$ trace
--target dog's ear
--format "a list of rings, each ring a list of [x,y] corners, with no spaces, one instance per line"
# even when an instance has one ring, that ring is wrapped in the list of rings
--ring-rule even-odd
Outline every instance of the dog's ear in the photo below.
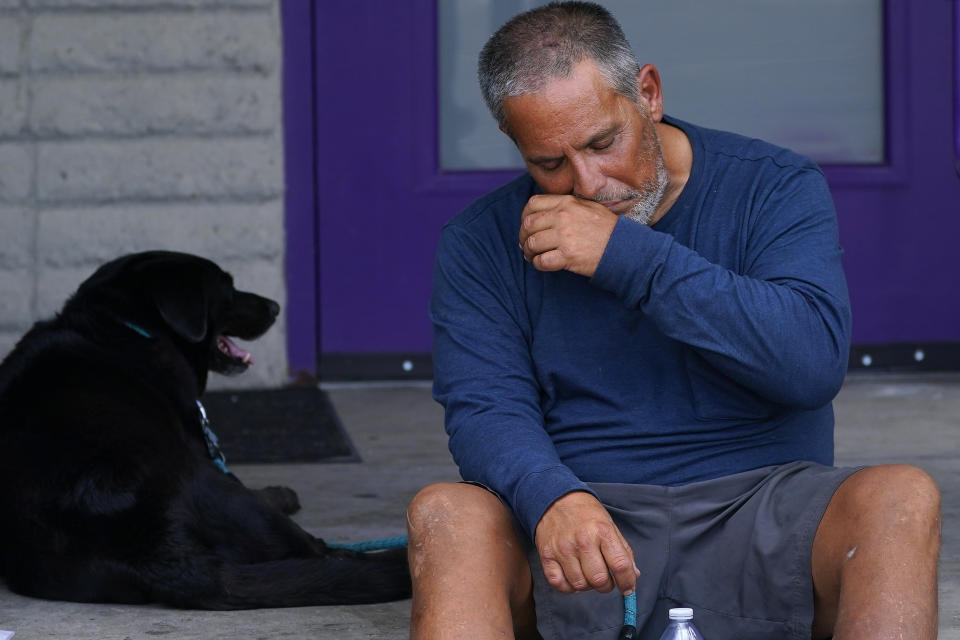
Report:
[[[172,268],[168,265],[152,278],[151,287],[154,303],[163,320],[174,332],[191,343],[200,343],[208,334],[209,292],[211,288],[208,275],[189,265],[182,265]]]
[[[163,288],[154,292],[155,303],[161,316],[168,326],[184,339],[192,343],[200,343],[207,335],[208,326],[207,319],[207,306],[205,296],[200,292],[196,292],[196,296],[181,289]]]

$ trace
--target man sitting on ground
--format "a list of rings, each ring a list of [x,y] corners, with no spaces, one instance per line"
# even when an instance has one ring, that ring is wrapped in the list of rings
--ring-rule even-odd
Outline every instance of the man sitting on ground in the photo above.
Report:
[[[568,2],[544,6],[515,17],[490,38],[480,56],[480,80],[488,107],[524,157],[528,173],[474,203],[445,226],[438,251],[430,315],[434,324],[435,397],[444,405],[451,450],[466,483],[432,485],[418,494],[409,508],[410,556],[414,587],[411,636],[424,639],[530,637],[615,639],[624,615],[619,593],[637,592],[640,638],[657,639],[671,606],[694,606],[697,624],[708,640],[936,638],[939,491],[925,473],[908,465],[857,469],[833,468],[833,399],[842,384],[849,352],[850,316],[834,211],[823,175],[813,163],[795,153],[755,140],[700,127],[665,116],[660,76],[654,65],[638,65],[618,24],[606,10],[590,3]]]

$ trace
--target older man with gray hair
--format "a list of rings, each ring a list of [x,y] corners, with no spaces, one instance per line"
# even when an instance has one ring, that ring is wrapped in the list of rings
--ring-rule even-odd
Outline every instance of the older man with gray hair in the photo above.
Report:
[[[937,629],[936,567],[939,548],[939,492],[924,471],[899,464],[858,469],[833,467],[833,400],[843,380],[849,347],[850,313],[833,206],[821,170],[803,156],[763,142],[693,125],[664,115],[661,79],[654,65],[638,65],[616,20],[600,5],[565,1],[537,8],[513,18],[490,38],[480,55],[480,81],[489,109],[524,157],[527,173],[472,204],[444,227],[437,256],[430,313],[434,325],[435,397],[444,405],[451,450],[465,482],[431,485],[418,494],[409,508],[413,638],[616,638],[623,617],[620,594],[637,594],[639,638],[657,639],[671,606],[691,606],[707,640],[936,638]]]

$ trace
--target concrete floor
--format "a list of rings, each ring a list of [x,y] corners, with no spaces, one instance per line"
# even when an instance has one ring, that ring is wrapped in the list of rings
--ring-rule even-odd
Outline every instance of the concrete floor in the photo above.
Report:
[[[327,389],[364,462],[360,463],[233,466],[233,470],[249,485],[286,484],[297,489],[304,509],[296,518],[309,530],[329,540],[350,541],[404,534],[404,507],[419,487],[431,482],[458,478],[446,448],[441,410],[431,399],[427,384],[398,385],[331,386]],[[908,462],[924,468],[938,481],[943,495],[943,541],[940,582],[940,640],[960,640],[960,530],[960,468],[956,462],[960,424],[960,375],[858,375],[850,376],[837,400],[837,464],[868,464],[884,462]],[[251,640],[279,638],[325,638],[342,640],[407,638],[409,601],[380,605],[344,607],[316,607],[236,612],[180,611],[156,607],[78,604],[42,601],[17,596],[0,587],[0,629],[16,632],[14,640],[57,638],[81,640],[121,640],[169,636],[178,640],[225,638]]]

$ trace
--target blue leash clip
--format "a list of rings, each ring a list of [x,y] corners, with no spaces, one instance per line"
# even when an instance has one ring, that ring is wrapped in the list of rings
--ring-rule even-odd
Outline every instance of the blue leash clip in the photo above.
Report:
[[[208,453],[214,464],[218,469],[224,473],[229,473],[226,463],[225,456],[219,447],[219,442],[217,437],[210,427],[210,422],[208,418],[204,407],[201,402],[197,399],[197,406],[199,410],[201,426]]]
[[[637,620],[637,604],[636,591],[630,595],[623,597],[624,603],[624,624],[618,636],[618,640],[633,640],[638,637]]]

